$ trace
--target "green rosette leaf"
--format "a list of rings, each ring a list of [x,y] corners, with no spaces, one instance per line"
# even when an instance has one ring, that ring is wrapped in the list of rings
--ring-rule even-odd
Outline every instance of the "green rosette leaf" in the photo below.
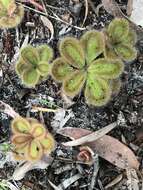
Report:
[[[113,60],[101,58],[102,59],[96,59],[98,60],[91,62],[93,63],[89,66],[88,71],[88,73],[93,75],[97,77],[95,78],[98,78],[113,79],[119,77],[119,75],[123,72],[124,68],[124,63],[123,65],[122,61],[118,60]]]
[[[29,87],[36,87],[34,86],[38,83],[40,76],[36,69],[35,69],[31,68],[33,69],[28,69],[23,72],[22,77],[22,82]]]
[[[17,63],[16,62],[15,69],[17,74],[20,75],[24,72],[24,70],[30,67],[30,65],[26,64],[22,58],[21,57]]]
[[[105,58],[112,59],[118,59],[118,55],[115,53],[114,48],[110,45],[106,44],[105,47],[104,54]]]
[[[50,70],[50,66],[48,62],[42,61],[40,61],[37,66],[37,72],[42,76],[47,76],[48,75]]]
[[[93,75],[89,76],[88,74],[88,77],[84,93],[87,104],[96,106],[98,107],[103,106],[107,104],[111,97],[111,91],[108,81],[105,80],[100,78],[101,79],[96,79]]]
[[[80,93],[81,90],[84,85],[86,77],[86,73],[85,72],[81,70],[82,71],[76,71],[69,76],[63,83],[63,91],[67,96],[72,97],[73,97]]]
[[[26,151],[25,149],[25,154],[26,160],[32,161],[36,161],[40,160],[43,155],[43,151],[44,151],[39,141],[33,140],[33,142],[32,140],[26,148],[25,147]]]
[[[137,41],[137,37],[136,33],[132,30],[130,29],[128,34],[126,38],[124,39],[122,43],[132,46],[134,46],[135,45]]]
[[[60,82],[62,81],[74,71],[74,69],[62,58],[58,58],[53,61],[51,71],[52,77],[56,80]]]
[[[51,60],[53,57],[53,52],[52,48],[48,47],[50,46],[44,45],[42,45],[36,48],[39,54],[40,60],[41,61],[51,61]]]
[[[84,48],[87,62],[88,65],[98,56],[104,51],[104,37],[102,33],[97,31],[91,30],[93,31],[89,31],[84,34],[81,38],[81,40],[80,40],[83,47]]]
[[[28,46],[22,49],[21,52],[21,56],[24,61],[29,64],[33,64],[31,65],[36,66],[38,64],[39,60],[39,55],[37,50],[35,49],[37,48],[35,48],[30,45],[28,45]]]
[[[127,37],[129,30],[129,24],[127,20],[125,19],[117,18],[113,20],[109,25],[107,31],[108,35],[111,39],[112,43],[116,43],[121,42]]]
[[[137,53],[136,49],[130,46],[123,44],[121,44],[115,47],[115,51],[118,55],[119,57],[125,61],[132,61],[137,57]]]
[[[71,65],[76,68],[79,68],[80,69],[84,67],[85,63],[84,52],[82,47],[79,42],[80,41],[76,39],[71,37],[68,37],[66,38],[61,41],[59,49],[62,57],[64,57],[65,60]]]
[[[22,133],[26,134],[29,133],[29,132],[31,128],[31,127],[28,121],[25,119],[21,117],[16,117],[12,122],[11,126],[12,128],[12,132],[18,134],[19,133],[23,134]]]

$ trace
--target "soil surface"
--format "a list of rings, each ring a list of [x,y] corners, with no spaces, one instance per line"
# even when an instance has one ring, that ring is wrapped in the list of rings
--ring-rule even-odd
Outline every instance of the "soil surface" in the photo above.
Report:
[[[49,27],[45,27],[40,18],[41,13],[37,11],[33,11],[33,9],[37,10],[34,6],[28,3],[23,3],[25,5],[25,15],[23,21],[16,29],[4,30],[0,30],[0,59],[1,63],[0,84],[0,99],[11,106],[19,114],[24,117],[29,116],[34,117],[40,120],[41,116],[39,113],[31,112],[32,106],[36,106],[48,108],[65,108],[65,103],[60,94],[60,89],[61,85],[52,80],[50,77],[46,80],[32,89],[27,88],[21,84],[21,81],[16,74],[14,67],[20,47],[28,38],[28,43],[37,46],[41,44],[48,44],[55,49],[55,56],[58,56],[57,42],[66,36],[80,37],[86,30],[95,29],[101,30],[105,26],[114,18],[110,14],[105,11],[104,7],[99,8],[99,16],[96,15],[94,10],[89,6],[88,16],[83,27],[82,24],[84,18],[85,10],[84,1],[74,0],[43,0],[46,9],[54,28],[54,38],[49,43],[50,37]],[[136,47],[138,51],[138,56],[136,60],[130,63],[126,63],[125,70],[121,78],[122,82],[122,86],[119,94],[113,98],[106,106],[100,108],[90,107],[86,104],[82,93],[77,97],[73,99],[74,103],[68,109],[65,113],[65,117],[72,113],[70,119],[65,123],[64,127],[78,127],[95,131],[106,126],[115,121],[120,120],[120,125],[109,134],[123,142],[134,151],[140,163],[141,172],[143,165],[143,109],[143,39],[137,42]],[[56,133],[56,129],[54,129],[52,124],[56,114],[43,112],[44,121],[49,131],[54,134],[58,144],[57,148],[53,154],[54,158],[53,162],[48,168],[43,170],[37,169],[28,172],[23,180],[16,182],[21,189],[45,190],[53,189],[48,180],[57,185],[74,175],[79,173],[83,176],[77,181],[66,189],[69,190],[88,190],[93,176],[94,166],[81,165],[74,162],[74,154],[77,150],[75,148],[66,150],[61,145],[62,140],[67,140]],[[99,158],[99,170],[95,180],[94,190],[101,190],[106,189],[121,190],[128,189],[127,184],[127,178],[126,173],[103,159]],[[0,113],[0,143],[8,142],[11,134],[10,127],[11,118],[4,113]],[[13,172],[16,166],[11,163],[6,163],[0,171],[0,179],[9,179]],[[122,179],[117,183],[113,184],[110,188],[105,188],[107,184],[120,175],[122,175]],[[126,11],[127,0],[117,2]],[[56,15],[67,22],[71,22],[72,26],[59,21],[56,17]],[[101,3],[100,0],[92,0],[95,8]],[[58,168],[63,168],[66,167],[71,167],[58,174]]]

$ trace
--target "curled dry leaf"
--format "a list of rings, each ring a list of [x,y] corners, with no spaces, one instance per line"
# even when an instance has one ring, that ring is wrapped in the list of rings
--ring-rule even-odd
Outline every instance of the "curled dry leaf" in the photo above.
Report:
[[[108,135],[105,135],[100,138],[92,142],[88,142],[83,145],[88,146],[101,157],[118,167],[123,169],[130,168],[138,169],[139,167],[139,163],[131,149],[129,149],[126,145],[122,144],[119,140],[115,139],[115,138]],[[63,129],[62,130],[62,135],[67,136],[73,139],[77,139],[86,135],[88,135],[92,133],[91,131],[79,128],[70,128],[70,131],[69,128],[65,128]]]
[[[0,101],[0,112],[2,112],[12,117],[13,118],[14,118],[19,116],[19,114],[15,112],[11,106],[7,104],[2,101]]]
[[[54,33],[54,28],[52,22],[46,17],[41,15],[40,17],[45,27],[46,27],[50,30],[51,34],[51,36],[49,42],[53,39]]]
[[[45,169],[46,168],[52,163],[53,159],[52,157],[48,156],[44,156],[42,160],[39,161],[34,163],[30,162],[26,162],[22,165],[21,165],[15,169],[15,170],[12,177],[13,177],[13,180],[20,180],[24,178],[25,174],[29,171],[35,169],[39,169],[37,168],[41,169]]]

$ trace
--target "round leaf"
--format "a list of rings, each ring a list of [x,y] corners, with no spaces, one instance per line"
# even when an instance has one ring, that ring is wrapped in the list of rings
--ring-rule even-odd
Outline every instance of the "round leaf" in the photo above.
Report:
[[[101,58],[102,59],[98,59],[91,64],[88,69],[88,73],[91,75],[101,78],[109,79],[113,79],[119,77],[119,75],[123,72],[124,66],[124,64],[119,60],[112,60]]]
[[[15,117],[17,118],[13,119],[11,126],[13,134],[14,133],[25,133],[25,134],[29,133],[30,129],[31,129],[31,127],[28,121],[25,119],[21,117]]]
[[[94,31],[89,31],[84,34],[81,38],[81,43],[84,48],[87,62],[88,66],[91,62],[92,61],[104,51],[104,37],[102,33],[97,31],[96,31],[92,30]]]
[[[131,61],[135,59],[137,55],[137,53],[136,49],[130,46],[123,44],[121,44],[115,47],[115,49],[116,53],[120,56],[119,57],[125,61]]]
[[[44,137],[46,133],[46,129],[45,128],[42,124],[38,123],[37,124],[33,124],[33,127],[31,133],[33,137],[37,139],[38,137],[39,139]]]
[[[40,75],[43,76],[47,76],[49,74],[50,66],[48,62],[41,61],[41,63],[40,61],[37,67],[37,70]]]
[[[107,32],[108,30],[108,35],[111,39],[113,43],[116,43],[121,42],[127,37],[129,30],[129,24],[127,20],[125,19],[118,18],[114,19],[109,25],[108,28]]]
[[[53,52],[52,48],[48,47],[50,46],[44,45],[40,45],[42,46],[37,47],[37,50],[39,54],[40,60],[41,61],[45,61],[46,62],[50,61],[53,57]]]
[[[50,153],[54,150],[55,146],[55,141],[53,137],[49,132],[43,139],[40,139],[40,142],[44,149],[44,152],[49,154]]]
[[[34,65],[37,65],[39,61],[39,55],[37,50],[35,49],[37,48],[35,48],[30,45],[28,45],[28,46],[22,49],[21,52],[21,56],[26,63]]]
[[[79,93],[80,93],[81,90],[84,85],[86,77],[86,73],[83,71],[76,71],[70,75],[63,83],[63,90],[66,95],[70,97],[74,97],[75,96]]]
[[[111,90],[109,86],[108,81],[106,81],[103,79],[95,79],[95,77],[88,77],[88,79],[86,84],[85,93],[84,91],[86,101],[89,105],[100,106],[106,105],[110,99],[111,95]]]
[[[38,83],[40,75],[39,74],[36,70],[37,69],[28,69],[24,71],[22,76],[22,80],[24,84],[30,87],[33,87]]]
[[[130,29],[128,35],[127,36],[123,41],[124,44],[127,44],[132,46],[135,45],[137,40],[137,36],[135,32],[134,31]]]
[[[43,153],[43,149],[41,145],[38,141],[33,140],[33,141],[30,142],[25,151],[25,156],[27,160],[32,161],[37,161],[41,159],[43,155],[44,151]]]
[[[84,52],[82,47],[77,39],[69,37],[68,37],[64,39],[63,39],[61,43],[60,44],[60,49],[59,47],[61,55],[64,57],[69,64],[76,68],[83,68],[85,64]]]
[[[62,81],[74,71],[72,67],[62,58],[58,58],[52,63],[52,67],[51,72],[54,79],[58,81]]]

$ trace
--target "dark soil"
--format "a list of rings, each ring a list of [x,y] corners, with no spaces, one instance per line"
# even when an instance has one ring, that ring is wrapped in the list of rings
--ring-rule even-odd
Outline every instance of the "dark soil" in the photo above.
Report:
[[[115,121],[120,119],[120,126],[110,132],[111,135],[117,138],[121,141],[125,140],[128,147],[132,148],[131,143],[137,146],[135,153],[138,157],[142,169],[143,165],[143,113],[143,39],[137,42],[138,56],[134,62],[130,63],[126,63],[126,67],[122,77],[122,87],[120,93],[109,102],[106,106],[99,108],[90,107],[85,103],[83,95],[74,99],[75,103],[69,108],[74,112],[74,117],[70,118],[64,127],[78,127],[88,129],[95,131]],[[27,35],[29,35],[29,42],[34,46],[38,46],[39,44],[48,43],[50,36],[50,32],[43,24],[40,19],[40,14],[26,8],[25,11],[25,16],[21,24],[17,29],[3,30],[0,31],[0,58],[3,74],[0,78],[0,99],[11,106],[17,112],[24,117],[30,114],[30,116],[40,119],[39,114],[30,112],[32,106],[50,107],[40,100],[48,100],[53,99],[54,106],[64,107],[64,102],[60,95],[60,85],[56,83],[50,78],[38,85],[37,85],[35,89],[29,89],[22,85],[20,80],[16,74],[14,69],[14,65],[16,61],[15,56]],[[56,185],[75,174],[79,171],[79,167],[75,164],[66,160],[60,160],[58,157],[61,151],[64,157],[71,160],[73,159],[74,150],[65,150],[60,145],[61,141],[61,137],[57,135],[51,125],[54,115],[53,113],[43,113],[44,120],[49,130],[54,133],[59,145],[57,149],[54,153],[55,159],[52,165],[45,170],[33,170],[26,174],[25,178],[17,183],[20,187],[24,186],[34,190],[48,190],[52,189],[48,182],[48,178]],[[69,0],[44,0],[45,5],[50,5],[59,9],[55,9],[47,7],[47,11],[49,15],[53,16],[53,12],[57,15],[62,18],[69,16],[69,19],[72,19],[72,25],[81,27],[85,10],[83,1],[76,3],[78,0],[71,1]],[[97,176],[94,190],[103,190],[106,185],[120,174],[123,173],[123,178],[120,183],[108,189],[123,190],[128,189],[126,185],[126,175],[120,170],[99,157],[99,171]],[[55,32],[54,37],[50,44],[55,50],[56,54],[58,55],[57,46],[57,42],[65,36],[70,36],[79,37],[84,31],[74,28],[49,17],[49,18],[53,24]],[[100,9],[99,16],[96,15],[91,7],[90,7],[87,19],[85,25],[87,29],[101,29],[111,21],[113,17],[106,12],[103,7]],[[81,165],[81,171],[83,178],[79,179],[78,182],[66,189],[69,190],[84,190],[88,189],[88,184],[90,184],[93,173],[93,166],[87,166]],[[11,118],[1,112],[0,117],[0,143],[9,141],[10,135],[10,124]],[[12,173],[15,167],[11,164],[5,164],[4,168],[0,170],[0,179],[6,179],[13,174]],[[72,169],[59,174],[55,174],[56,169],[67,165],[71,165]],[[98,0],[94,0],[93,2],[96,8],[100,1]],[[120,1],[120,5],[126,6],[127,1]],[[30,4],[26,3],[27,6],[33,8]]]

